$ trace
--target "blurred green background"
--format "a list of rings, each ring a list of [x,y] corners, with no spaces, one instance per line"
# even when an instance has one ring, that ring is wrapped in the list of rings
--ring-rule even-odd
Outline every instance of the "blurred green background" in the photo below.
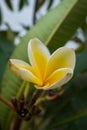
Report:
[[[27,20],[24,15],[24,21],[31,19],[30,20],[29,24],[19,22],[18,24],[21,29],[14,29],[13,25],[11,26],[8,21],[4,20],[5,15],[3,12],[2,3],[0,6],[0,89],[1,95],[3,95],[6,99],[11,100],[11,96],[16,96],[20,92],[22,81],[13,74],[10,70],[7,63],[9,58],[16,58],[21,59],[28,62],[27,51],[27,45],[29,40],[34,37],[37,37],[46,44],[51,52],[64,45],[75,48],[76,54],[76,58],[77,58],[75,70],[74,75],[71,81],[62,87],[63,94],[58,98],[54,100],[47,101],[43,101],[40,105],[43,109],[42,115],[34,117],[34,118],[31,122],[23,122],[23,126],[22,126],[21,130],[87,130],[87,0],[62,0],[58,1],[54,0],[34,0],[32,4],[30,4],[31,0],[19,0],[17,6],[10,0],[4,0],[6,6],[10,12],[15,18],[15,11],[17,15],[18,14],[28,7],[29,9],[32,8],[32,11],[30,12],[26,11],[27,17],[29,13],[29,18]],[[9,130],[12,122],[14,113],[4,104],[0,101],[0,124],[1,130]],[[31,12],[32,13],[32,17],[30,17]],[[10,21],[13,20],[8,17]],[[31,92],[34,90],[31,88]]]

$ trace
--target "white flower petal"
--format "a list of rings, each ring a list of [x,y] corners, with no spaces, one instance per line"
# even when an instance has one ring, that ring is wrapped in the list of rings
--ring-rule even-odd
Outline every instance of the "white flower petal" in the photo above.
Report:
[[[31,82],[35,84],[42,85],[42,81],[39,79],[34,75],[33,74],[33,73],[25,69],[21,68],[18,70],[18,71],[19,78],[20,76],[23,80]]]
[[[23,68],[27,67],[25,68],[31,68],[31,66],[27,63],[21,60],[17,59],[10,59],[9,62],[9,64],[12,64],[18,67],[25,67]]]
[[[27,63],[21,60],[17,59],[10,59],[9,61],[9,65],[10,67],[14,72],[18,70],[15,70],[19,68],[24,68],[28,70],[33,71],[31,66]]]
[[[51,55],[51,56],[48,63],[47,68],[47,72],[46,76],[48,76],[46,78],[54,71],[61,68],[69,68],[74,69],[76,60],[75,55],[75,53],[73,49],[72,48],[62,47],[58,49]]]
[[[37,89],[39,89],[42,90],[40,89],[45,90],[44,88],[48,88],[49,86],[49,84],[47,84],[47,85],[43,87],[44,86],[35,85],[36,90]]]
[[[49,89],[59,88],[70,80],[73,74],[73,70],[68,68],[61,68],[63,69],[59,69],[52,73],[50,77],[47,79],[46,84],[49,84],[49,86],[43,86],[44,91],[46,88],[46,90]]]
[[[42,81],[39,81],[41,80],[37,78],[33,73],[33,71],[30,65],[25,62],[21,60],[14,59],[10,59],[9,62],[10,67],[13,72],[18,76],[24,80],[34,83],[40,85],[42,85]]]
[[[47,63],[50,56],[49,50],[47,48],[39,39],[35,38],[33,39],[31,39],[28,45],[28,54],[30,62],[32,66],[35,71],[35,74],[39,77],[37,78],[42,78],[42,80],[44,76]]]

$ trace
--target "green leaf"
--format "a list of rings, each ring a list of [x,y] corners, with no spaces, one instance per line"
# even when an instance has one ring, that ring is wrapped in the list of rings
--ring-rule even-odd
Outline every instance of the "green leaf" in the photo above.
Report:
[[[85,71],[83,70],[87,69],[87,60],[86,56],[87,54],[87,50],[84,51],[79,54],[77,54],[77,58],[76,56],[77,60],[75,72],[75,76],[76,75],[80,72]]]
[[[0,34],[0,81],[1,81],[5,68],[8,60],[12,52],[13,52],[14,46],[11,42],[6,39],[5,36]]]
[[[6,3],[10,10],[14,10],[13,9],[12,5],[11,0],[5,0]]]
[[[28,42],[31,38],[36,37],[37,37],[47,45],[51,51],[52,52],[59,47],[64,45],[66,41],[68,41],[72,36],[76,30],[83,22],[87,14],[87,0],[63,0],[63,2],[61,4],[51,11],[49,11],[47,15],[42,18],[27,34],[27,35],[22,38],[21,44],[16,48],[11,58],[16,58],[21,59],[28,62],[27,47]],[[14,75],[10,70],[7,66],[7,68],[2,82],[2,89],[1,93],[6,99],[10,100],[11,98],[11,96],[16,96],[18,92],[20,89],[21,84],[21,80],[15,76]],[[0,121],[2,128],[2,130],[7,130],[7,121],[9,117],[10,113],[10,111],[7,106],[6,106],[2,103],[0,103]]]
[[[51,115],[51,120],[49,124],[46,126],[46,130],[48,129],[52,130],[54,129],[58,129],[62,127],[64,127],[64,129],[65,130],[69,129],[70,130],[71,130],[70,127],[72,123],[73,127],[74,130],[76,126],[77,128],[77,130],[81,129],[82,130],[83,130],[83,128],[87,129],[87,125],[85,124],[84,128],[82,124],[84,124],[83,121],[83,120],[87,122],[87,73],[85,74],[83,76],[83,74],[79,76],[77,80],[75,80],[73,85],[70,87],[72,87],[68,93],[64,94],[61,98],[59,102],[58,100],[54,101],[54,104],[50,104],[55,106],[51,109],[51,111],[46,113],[49,115],[46,117],[49,117],[51,112],[52,111],[53,115]],[[55,105],[58,104],[57,106]],[[49,109],[47,110],[49,111]],[[54,124],[53,122],[54,120]],[[67,126],[65,127],[63,126]],[[49,125],[50,124],[50,127]]]

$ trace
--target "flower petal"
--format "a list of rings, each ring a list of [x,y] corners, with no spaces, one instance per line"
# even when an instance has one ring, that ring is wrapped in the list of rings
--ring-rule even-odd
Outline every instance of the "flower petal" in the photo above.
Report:
[[[20,77],[24,80],[28,81],[41,86],[42,85],[42,81],[39,79],[34,75],[33,74],[33,73],[28,70],[21,68],[20,68],[18,72],[19,76]]]
[[[46,78],[54,71],[61,68],[70,68],[74,69],[75,65],[75,59],[76,61],[75,57],[75,53],[73,49],[72,48],[62,47],[58,49],[57,49],[51,56],[47,66],[47,75],[46,73],[47,77]]]
[[[19,67],[24,68],[30,70],[32,70],[31,66],[27,63],[21,60],[17,59],[10,59],[9,61],[9,65],[12,67],[14,67],[21,68]]]
[[[35,85],[36,90],[37,89],[39,89],[42,90],[40,89],[45,90],[44,88],[48,88],[49,86],[49,84],[47,84],[43,87],[44,86]]]
[[[63,69],[59,69],[53,72],[47,80],[45,84],[49,84],[49,86],[46,85],[42,88],[45,89],[50,89],[59,88],[63,85],[70,80],[73,74],[73,70],[68,68],[61,68]]]
[[[13,72],[18,76],[24,80],[34,83],[40,85],[42,85],[42,82],[39,80],[41,79],[39,79],[33,74],[33,70],[32,70],[31,66],[28,66],[30,65],[25,62],[21,60],[14,59],[10,59],[9,62],[10,67]]]
[[[49,50],[47,48],[39,39],[35,38],[33,39],[31,39],[28,45],[28,54],[30,62],[35,71],[35,74],[40,77],[37,78],[43,78],[44,76],[47,63],[50,56]]]

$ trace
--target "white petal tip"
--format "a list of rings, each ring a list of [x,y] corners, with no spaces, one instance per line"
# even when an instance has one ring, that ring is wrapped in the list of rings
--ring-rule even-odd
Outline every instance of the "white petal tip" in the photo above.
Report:
[[[32,38],[29,42],[30,45],[32,42],[38,42],[39,40],[39,39],[35,37],[36,38]]]

